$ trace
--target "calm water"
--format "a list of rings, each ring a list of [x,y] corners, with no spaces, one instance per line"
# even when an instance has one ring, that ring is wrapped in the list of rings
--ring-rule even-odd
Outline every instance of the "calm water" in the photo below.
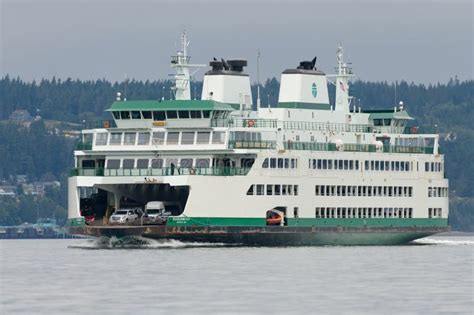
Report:
[[[291,248],[256,248],[212,246],[174,242],[161,243],[154,241],[134,249],[112,242],[102,244],[89,240],[0,240],[0,314],[7,314],[174,314],[241,313],[264,314],[302,314],[315,313],[344,314],[454,314],[474,314],[473,287],[474,237],[445,237],[425,238],[426,245],[417,245],[386,247],[313,247]]]

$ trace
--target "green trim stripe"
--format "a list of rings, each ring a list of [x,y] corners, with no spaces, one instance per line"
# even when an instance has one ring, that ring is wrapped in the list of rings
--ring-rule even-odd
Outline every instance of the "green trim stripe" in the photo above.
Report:
[[[68,219],[66,226],[74,227],[75,226],[84,226],[85,224],[85,219],[83,217],[80,217],[76,218],[72,218]]]
[[[330,106],[329,104],[319,103],[314,103],[294,102],[279,102],[277,107],[280,108],[288,108],[303,109],[324,110],[330,110]]]

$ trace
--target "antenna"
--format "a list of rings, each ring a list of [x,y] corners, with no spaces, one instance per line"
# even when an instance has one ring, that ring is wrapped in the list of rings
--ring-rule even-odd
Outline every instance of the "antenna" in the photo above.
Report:
[[[128,95],[127,93],[128,81],[128,76],[126,72],[125,74],[125,80],[124,84],[125,82],[124,86],[125,84],[124,89],[124,99],[126,99]]]
[[[260,88],[259,71],[260,54],[260,50],[258,50],[257,53],[257,111],[259,110],[261,105],[260,96]]]
[[[397,88],[398,82],[396,79],[395,84],[395,93],[394,91],[395,104],[397,104]]]

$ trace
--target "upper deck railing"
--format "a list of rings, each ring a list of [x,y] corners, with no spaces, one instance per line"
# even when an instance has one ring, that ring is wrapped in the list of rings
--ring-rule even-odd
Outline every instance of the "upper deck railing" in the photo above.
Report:
[[[290,121],[283,121],[274,119],[232,118],[227,119],[211,119],[211,127],[223,127],[246,128],[265,128],[293,130],[324,131],[356,132],[369,133],[381,133],[404,134],[435,134],[437,131],[435,127],[429,126],[406,127],[386,126],[375,126],[368,124],[356,124],[342,123],[320,122]]]
[[[274,119],[250,119],[231,118],[229,119],[211,119],[211,127],[230,127],[253,128],[272,128],[276,129],[279,128],[289,130],[301,130],[324,131],[330,130],[333,131],[360,132],[370,132],[371,125],[357,124],[334,123],[326,122],[315,122],[293,121],[282,121]]]
[[[282,121],[274,119],[232,118],[225,119],[210,119],[210,127],[247,128],[265,128],[289,130],[328,131],[374,133],[409,134],[437,134],[436,126],[397,127],[393,126],[375,126],[368,124],[356,124],[342,123],[320,122],[288,121]],[[108,129],[117,127],[115,121],[112,119],[108,120],[86,121],[82,123],[83,129],[90,129],[103,128]]]

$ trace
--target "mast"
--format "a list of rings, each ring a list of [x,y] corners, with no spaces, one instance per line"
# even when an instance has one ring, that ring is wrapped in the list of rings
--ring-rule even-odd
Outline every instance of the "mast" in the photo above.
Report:
[[[257,55],[257,111],[259,111],[261,105],[260,96],[260,87],[259,72],[259,68],[260,54],[260,50],[258,50]]]
[[[190,83],[191,75],[198,71],[200,69],[196,69],[193,73],[190,73],[190,68],[203,67],[206,65],[196,64],[190,64],[190,57],[187,53],[187,48],[189,45],[190,41],[188,41],[186,32],[184,30],[181,36],[181,49],[177,51],[176,56],[172,56],[171,67],[175,69],[176,74],[174,75],[175,85],[172,89],[175,91],[175,100],[191,100]]]
[[[344,60],[344,53],[342,44],[339,44],[337,51],[337,66],[336,70],[337,74],[334,76],[336,79],[336,86],[335,111],[350,112],[350,106],[349,85],[349,80],[353,75],[352,70]]]

